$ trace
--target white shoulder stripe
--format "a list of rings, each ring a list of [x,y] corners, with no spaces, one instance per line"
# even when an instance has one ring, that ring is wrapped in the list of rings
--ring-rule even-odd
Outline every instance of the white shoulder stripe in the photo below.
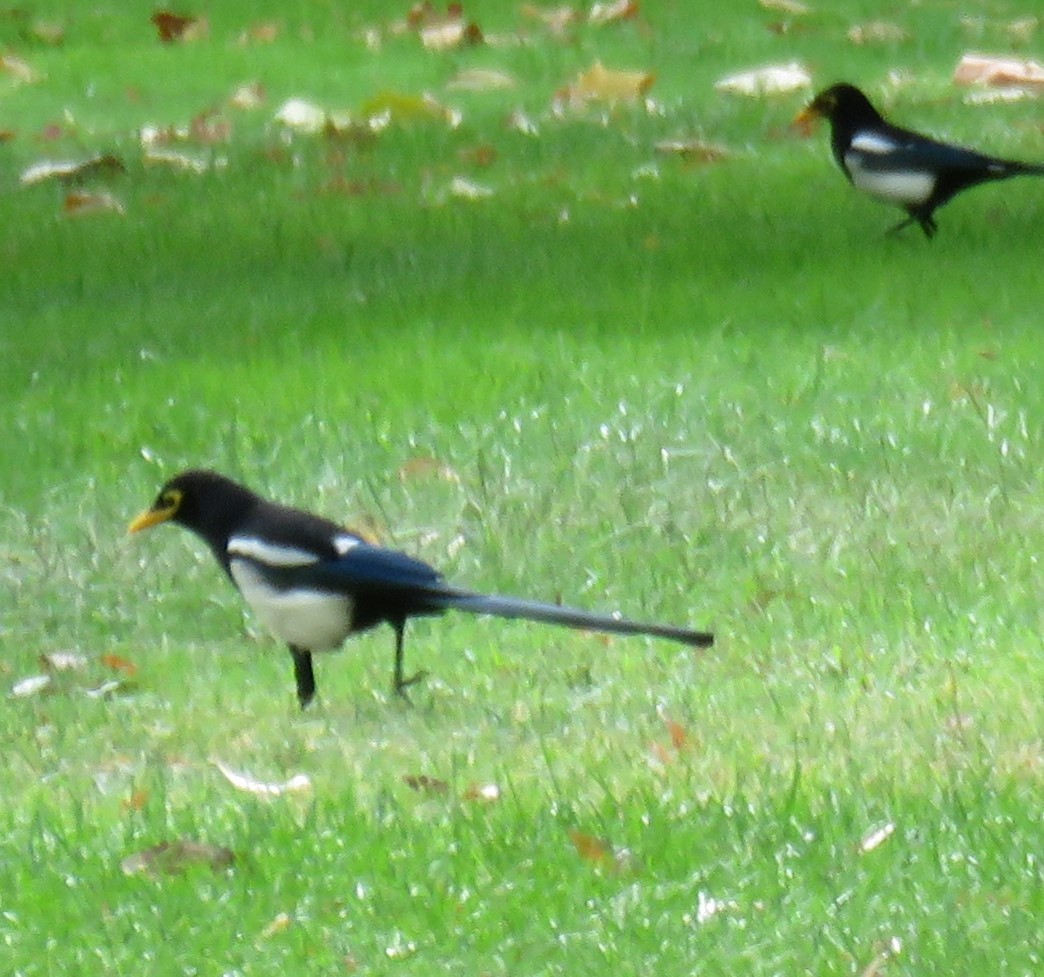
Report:
[[[855,135],[851,141],[850,148],[859,151],[876,155],[885,155],[896,151],[900,147],[894,140],[881,134],[868,131],[861,131]]]
[[[282,567],[303,566],[318,562],[319,557],[314,553],[300,548],[272,543],[255,537],[238,536],[229,538],[227,552],[232,557],[242,557],[265,565]]]
[[[344,556],[352,549],[360,544],[360,540],[354,536],[345,534],[346,535],[339,535],[333,538],[332,542],[339,555]]]

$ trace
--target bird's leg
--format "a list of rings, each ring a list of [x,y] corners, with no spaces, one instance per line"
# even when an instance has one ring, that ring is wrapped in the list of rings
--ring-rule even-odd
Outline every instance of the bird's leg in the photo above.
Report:
[[[298,702],[303,710],[314,698],[316,687],[311,653],[290,644],[289,648],[293,658]]]
[[[886,236],[891,236],[895,235],[899,232],[915,222],[920,222],[919,218],[912,215],[891,228],[886,232]]]
[[[394,678],[394,693],[408,700],[407,688],[425,678],[428,673],[422,669],[407,679],[403,677],[404,641],[405,619],[399,619],[391,622],[395,630],[396,640]]]
[[[937,230],[937,225],[934,219],[930,214],[924,217],[919,219],[919,223],[927,238],[931,239],[935,234]]]

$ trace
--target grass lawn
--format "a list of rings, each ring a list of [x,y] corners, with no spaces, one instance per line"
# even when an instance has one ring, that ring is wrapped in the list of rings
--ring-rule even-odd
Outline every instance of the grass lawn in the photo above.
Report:
[[[883,234],[899,215],[852,192],[830,160],[826,131],[802,140],[787,125],[809,92],[750,100],[714,91],[716,78],[765,62],[804,61],[819,87],[843,78],[864,86],[900,122],[1015,158],[1044,159],[1039,101],[967,106],[949,76],[965,50],[1010,51],[1024,5],[923,3],[888,13],[906,38],[857,47],[845,32],[881,12],[855,0],[800,16],[760,7],[647,2],[637,20],[568,26],[560,38],[514,3],[477,2],[465,8],[491,43],[430,52],[387,6],[210,2],[207,36],[163,46],[144,6],[42,4],[0,16],[0,396],[7,445],[0,458],[0,737],[0,971],[17,975],[487,974],[1020,975],[1042,972],[1044,734],[1041,585],[1044,411],[1040,330],[1044,184],[1028,179],[970,191],[940,212],[938,238]],[[270,495],[367,528],[465,585],[715,630],[709,651],[456,615],[410,625],[406,666],[431,671],[407,707],[389,694],[393,635],[382,628],[317,661],[320,701],[303,715],[295,707],[289,655],[258,628],[199,542],[173,528],[128,539],[124,527],[171,474],[210,465]],[[594,63],[655,74],[651,102],[552,111],[553,96]],[[327,135],[286,131],[273,116],[292,97],[359,119],[391,104],[387,128],[343,123]],[[139,130],[184,126],[205,112],[194,137],[159,147],[207,165],[202,174],[144,158]],[[20,185],[30,164],[113,154],[124,171]],[[177,858],[127,872],[154,845],[211,845],[232,867]],[[729,151],[710,164],[656,152],[656,142],[697,137]],[[449,84],[470,68],[507,72],[514,86],[469,92]],[[260,83],[253,109],[227,102],[246,83]],[[100,207],[69,215],[69,194],[86,193]],[[270,797],[257,789],[294,779],[309,786]]]

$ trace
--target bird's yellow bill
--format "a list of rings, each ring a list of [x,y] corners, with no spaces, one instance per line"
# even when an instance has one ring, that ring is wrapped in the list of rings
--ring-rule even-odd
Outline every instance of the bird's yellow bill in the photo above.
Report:
[[[128,533],[132,534],[159,524],[168,520],[174,513],[174,507],[168,508],[152,508],[144,511],[134,518],[128,527]]]
[[[807,106],[795,116],[791,123],[791,127],[804,136],[808,136],[812,133],[821,117],[821,114],[813,103]]]

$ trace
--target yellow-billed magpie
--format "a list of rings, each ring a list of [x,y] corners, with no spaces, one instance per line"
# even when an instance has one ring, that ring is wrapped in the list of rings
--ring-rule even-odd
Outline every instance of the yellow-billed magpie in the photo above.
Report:
[[[450,585],[430,565],[397,551],[377,546],[336,523],[305,511],[270,502],[240,484],[212,471],[190,469],[165,483],[152,506],[132,521],[128,531],[134,533],[169,520],[201,537],[267,629],[288,644],[293,658],[298,701],[303,709],[316,694],[312,652],[334,650],[350,635],[387,621],[395,631],[394,691],[400,694],[425,674],[403,677],[403,641],[406,619],[414,616],[439,614],[450,608],[480,614],[526,619],[603,632],[656,636],[695,646],[711,646],[712,634],[673,626],[639,623],[553,604],[473,592]]]
[[[916,222],[930,239],[938,229],[933,212],[961,191],[983,182],[1006,179],[1021,174],[1044,175],[1044,166],[1001,159],[938,141],[887,122],[858,88],[841,82],[823,90],[797,117],[794,123],[807,128],[816,117],[826,118],[831,124],[833,155],[844,173],[856,188],[875,198],[902,207],[910,216],[891,229],[892,234]]]

